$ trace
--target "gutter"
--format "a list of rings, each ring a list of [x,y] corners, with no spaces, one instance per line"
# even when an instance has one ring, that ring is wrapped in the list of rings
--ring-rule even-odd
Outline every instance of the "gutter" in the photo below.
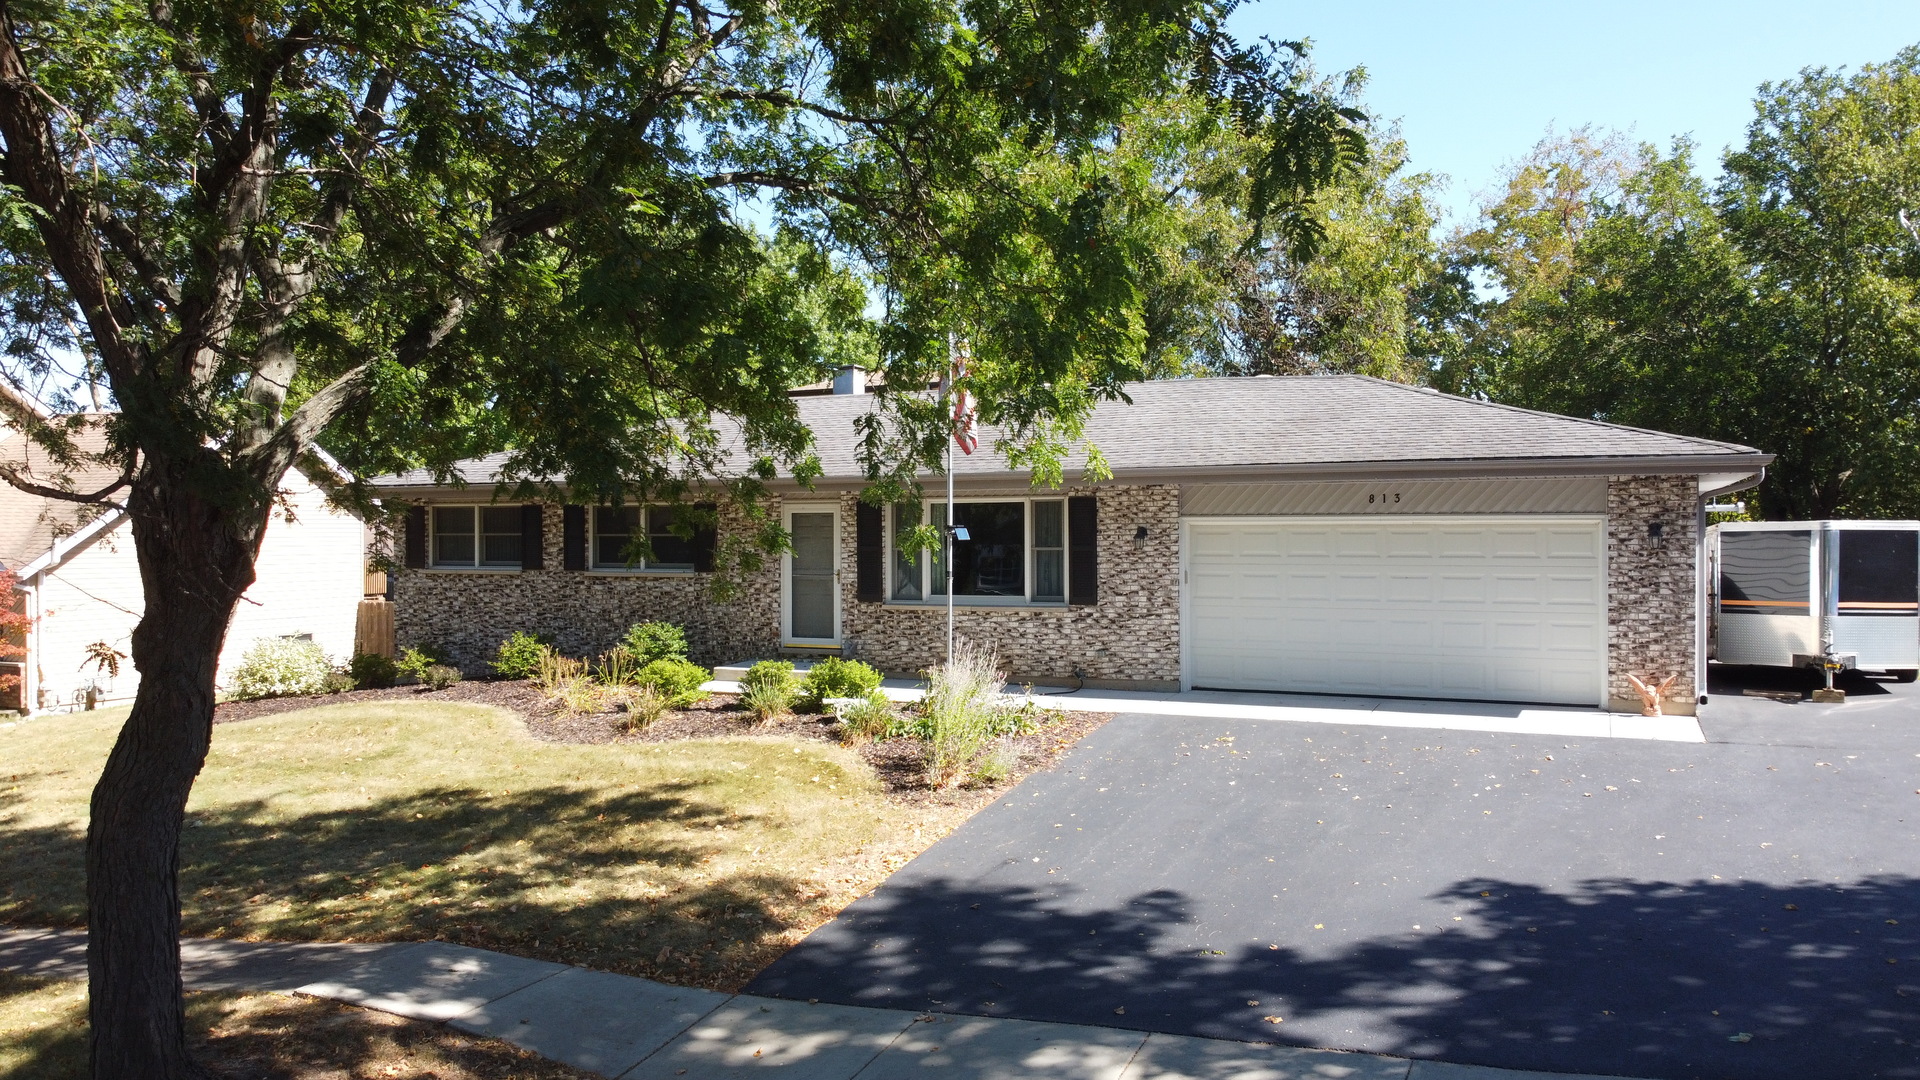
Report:
[[[22,580],[37,576],[64,561],[69,555],[116,525],[125,515],[124,511],[115,509],[103,514],[68,536],[56,539],[51,547],[43,554],[16,571],[16,576]]]
[[[1108,484],[1173,483],[1226,483],[1255,484],[1277,482],[1338,481],[1408,478],[1463,479],[1628,475],[1751,474],[1755,479],[1724,490],[1737,490],[1756,482],[1775,456],[1756,453],[1634,457],[1525,458],[1246,464],[1197,467],[1117,470]],[[491,481],[473,481],[467,489],[440,485],[397,485],[378,488],[383,498],[407,499],[433,496],[457,491],[484,498]],[[988,473],[958,473],[954,479],[960,489],[999,488],[1026,483],[1026,475],[1012,468]],[[809,490],[791,480],[779,479],[768,482],[768,489],[775,492],[859,489],[868,483],[863,476],[821,476]],[[1086,486],[1069,480],[1062,487]]]

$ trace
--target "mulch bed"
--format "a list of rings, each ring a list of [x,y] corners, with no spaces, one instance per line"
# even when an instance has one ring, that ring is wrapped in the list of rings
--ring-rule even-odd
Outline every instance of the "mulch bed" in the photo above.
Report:
[[[536,687],[526,680],[470,680],[437,692],[420,685],[322,695],[225,702],[216,707],[214,723],[234,722],[325,705],[391,700],[475,704],[501,707],[522,715],[535,739],[559,743],[594,744],[626,741],[654,743],[743,736],[780,737],[839,743],[839,727],[831,716],[794,714],[769,723],[755,723],[731,694],[715,694],[695,706],[671,712],[642,732],[622,731],[623,713],[569,714],[555,707]],[[1009,737],[1009,770],[1004,780],[960,789],[933,789],[926,781],[921,744],[911,737],[864,743],[854,748],[876,771],[890,798],[901,802],[961,806],[987,802],[1029,774],[1051,768],[1063,752],[1111,718],[1111,714],[1061,710],[1048,712],[1055,719],[1026,734]]]

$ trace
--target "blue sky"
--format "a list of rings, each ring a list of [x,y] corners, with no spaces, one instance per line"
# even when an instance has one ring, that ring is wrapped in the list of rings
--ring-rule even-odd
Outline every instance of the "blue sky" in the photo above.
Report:
[[[1291,0],[1253,0],[1235,14],[1231,27],[1239,37],[1311,38],[1317,67],[1327,73],[1364,65],[1370,78],[1365,101],[1376,117],[1401,120],[1414,168],[1446,174],[1452,182],[1439,196],[1456,223],[1472,213],[1476,195],[1494,186],[1503,165],[1526,151],[1552,127],[1561,132],[1583,124],[1629,131],[1635,139],[1665,145],[1676,134],[1691,134],[1699,144],[1702,172],[1717,175],[1720,150],[1744,137],[1755,89],[1764,81],[1786,79],[1807,66],[1849,67],[1888,59],[1903,46],[1920,42],[1920,1],[1783,2],[1768,0],[1706,3],[1625,1],[1606,4],[1492,3],[1302,3]]]

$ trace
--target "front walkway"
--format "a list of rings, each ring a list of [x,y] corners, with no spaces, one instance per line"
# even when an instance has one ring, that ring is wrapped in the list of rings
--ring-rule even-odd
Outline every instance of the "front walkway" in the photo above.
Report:
[[[710,992],[436,942],[376,945],[288,944],[187,940],[182,947],[187,985],[192,989],[265,990],[309,994],[454,1027],[475,1035],[502,1039],[546,1057],[622,1080],[746,1077],[777,1070],[798,1080],[883,1080],[919,1076],[959,1080],[1462,1080],[1579,1080],[1564,1074],[1525,1073],[1388,1057],[1156,1034],[1120,1029],[810,1003]],[[0,966],[51,977],[85,978],[84,934],[72,931],[0,930]]]
[[[1586,708],[1325,695],[1217,691],[1153,692],[1100,690],[1008,684],[1005,691],[1017,697],[1028,696],[1041,707],[1112,713],[1132,713],[1241,721],[1277,721],[1537,735],[1587,739],[1616,738],[1695,743],[1706,742],[1695,716],[1645,717]],[[891,678],[882,685],[883,692],[893,701],[912,702],[925,695],[919,683]],[[739,693],[738,666],[718,668],[719,678],[702,686],[710,692]]]

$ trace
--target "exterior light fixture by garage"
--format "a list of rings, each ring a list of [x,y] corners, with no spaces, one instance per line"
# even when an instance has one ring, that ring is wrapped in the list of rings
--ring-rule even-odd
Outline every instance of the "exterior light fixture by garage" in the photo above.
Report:
[[[1143,551],[1145,547],[1148,536],[1148,528],[1144,525],[1137,525],[1132,540],[1132,544],[1136,551]]]
[[[1664,547],[1664,522],[1653,522],[1648,525],[1648,537],[1656,547]]]

